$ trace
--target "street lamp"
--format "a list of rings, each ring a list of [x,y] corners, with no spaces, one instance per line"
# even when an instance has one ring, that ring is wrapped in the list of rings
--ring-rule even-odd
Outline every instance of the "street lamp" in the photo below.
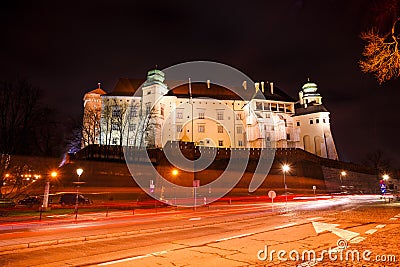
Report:
[[[48,176],[47,178],[44,192],[43,203],[42,208],[46,210],[48,209],[49,192],[50,186],[50,180]],[[52,171],[50,174],[50,177],[54,179],[57,177],[58,173],[56,171]]]
[[[174,188],[173,186],[174,190],[174,203],[176,206],[176,181],[174,181]],[[178,175],[179,171],[177,169],[173,169],[172,171],[172,175],[175,177]]]
[[[77,188],[76,193],[75,210],[75,221],[77,221],[78,211],[78,207],[79,197],[78,199],[79,193],[80,178],[81,174],[82,176],[83,170],[82,168],[78,168],[76,171],[76,172],[78,176]]]
[[[286,211],[288,211],[287,200],[287,192],[286,177],[286,171],[287,173],[290,169],[289,165],[285,164],[282,167],[284,181],[285,197]]]
[[[344,177],[348,174],[344,171],[341,171],[340,175],[341,187],[343,184],[343,177]]]
[[[390,178],[388,174],[384,174],[382,177],[384,181],[385,180],[386,181]]]

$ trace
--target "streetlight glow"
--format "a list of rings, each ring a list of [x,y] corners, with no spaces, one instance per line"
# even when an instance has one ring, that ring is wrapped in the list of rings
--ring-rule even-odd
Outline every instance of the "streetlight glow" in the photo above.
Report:
[[[285,196],[285,200],[286,212],[288,212],[287,199],[287,192],[286,175],[286,171],[287,173],[290,169],[289,165],[288,164],[284,164],[283,166],[282,164],[283,178],[284,184]]]
[[[385,180],[388,180],[389,179],[389,175],[387,174],[385,174],[381,177]]]
[[[177,169],[173,169],[172,172],[173,177],[174,176],[178,175],[178,170]]]
[[[341,176],[346,176],[348,174],[344,171],[342,171],[341,174]]]
[[[78,168],[76,171],[77,174],[80,178],[81,174],[82,176],[83,170],[82,168]]]
[[[288,172],[290,169],[289,165],[285,164],[282,166],[283,173],[284,172]]]
[[[50,174],[52,178],[56,178],[58,174],[56,171],[52,171],[54,172],[50,172],[52,173]]]

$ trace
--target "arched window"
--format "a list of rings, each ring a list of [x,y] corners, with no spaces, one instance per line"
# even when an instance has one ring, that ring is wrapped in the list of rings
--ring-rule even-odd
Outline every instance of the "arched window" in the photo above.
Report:
[[[314,139],[315,150],[315,154],[318,156],[322,156],[322,149],[321,149],[323,144],[323,140],[321,136],[315,136]]]
[[[309,135],[305,135],[303,138],[304,150],[309,151],[307,152],[312,152],[311,149],[311,140]]]

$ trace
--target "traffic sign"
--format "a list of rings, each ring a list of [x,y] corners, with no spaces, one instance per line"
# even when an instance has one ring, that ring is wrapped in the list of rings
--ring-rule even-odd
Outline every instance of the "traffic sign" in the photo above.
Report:
[[[200,180],[196,179],[198,180],[193,180],[193,187],[199,187],[200,185]]]

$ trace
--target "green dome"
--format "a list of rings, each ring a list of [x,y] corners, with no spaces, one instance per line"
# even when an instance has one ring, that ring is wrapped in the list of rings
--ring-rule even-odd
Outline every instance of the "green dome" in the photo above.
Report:
[[[317,84],[312,82],[309,82],[305,83],[302,87],[302,89],[304,93],[314,93],[318,90],[317,85]]]

